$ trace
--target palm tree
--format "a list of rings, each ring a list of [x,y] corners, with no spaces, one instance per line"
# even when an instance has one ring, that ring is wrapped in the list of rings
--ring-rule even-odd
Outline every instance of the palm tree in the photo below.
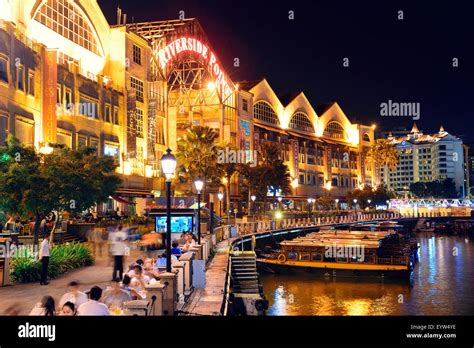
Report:
[[[187,129],[183,137],[177,139],[177,151],[176,156],[179,166],[178,170],[184,177],[186,181],[192,183],[195,179],[200,178],[207,183],[211,183],[220,180],[218,164],[218,145],[215,143],[218,138],[218,133],[212,128],[205,126],[195,126]]]
[[[398,164],[398,152],[389,139],[377,139],[369,150],[368,155],[372,157],[375,163],[380,166],[385,168],[384,173],[388,175],[388,170],[395,170]]]

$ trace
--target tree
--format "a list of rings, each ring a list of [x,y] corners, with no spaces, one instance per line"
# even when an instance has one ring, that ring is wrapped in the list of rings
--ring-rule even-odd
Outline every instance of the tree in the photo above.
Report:
[[[177,142],[177,150],[176,157],[179,165],[178,170],[185,180],[192,185],[193,181],[200,178],[207,183],[218,182],[221,180],[220,174],[221,172],[218,166],[218,145],[216,141],[218,137],[218,133],[212,128],[205,126],[194,126],[187,129],[185,134]]]
[[[393,170],[397,167],[398,163],[398,152],[396,149],[388,139],[377,139],[374,143],[369,150],[368,155],[372,157],[375,163],[380,166],[385,168],[385,173],[388,173],[388,169]]]
[[[280,149],[277,144],[270,142],[262,142],[257,153],[257,165],[253,167],[249,164],[247,164],[240,166],[240,172],[244,179],[244,185],[249,189],[249,193],[254,194],[264,202],[264,210],[267,202],[267,192],[271,191],[274,197],[279,190],[283,194],[287,194],[291,192],[290,183],[291,178],[288,167],[280,158]]]
[[[430,197],[435,198],[454,198],[458,197],[458,193],[456,189],[455,184],[451,178],[448,178],[442,181],[418,182],[410,184],[410,191],[412,195],[418,198],[426,198]]]
[[[116,167],[113,158],[108,156],[98,157],[95,149],[87,148],[79,150],[71,150],[60,145],[55,147],[52,153],[48,155],[38,154],[33,147],[26,147],[10,134],[5,147],[0,147],[0,209],[24,217],[31,215],[35,217],[34,236],[34,242],[37,243],[40,223],[43,216],[52,211],[66,211],[74,213],[81,212],[99,203],[107,200],[119,186],[120,178],[113,174]]]
[[[388,191],[384,185],[381,185],[374,189],[370,185],[366,185],[361,189],[356,189],[348,193],[347,198],[348,203],[352,206],[354,205],[353,200],[357,198],[357,205],[358,203],[363,210],[370,205],[386,205],[386,201],[394,197],[395,196],[393,192]],[[371,200],[370,204],[369,204],[368,200]]]

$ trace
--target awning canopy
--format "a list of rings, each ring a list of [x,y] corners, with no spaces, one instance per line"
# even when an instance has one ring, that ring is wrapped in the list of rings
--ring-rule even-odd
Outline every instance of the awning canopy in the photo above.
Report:
[[[112,196],[112,198],[116,201],[120,203],[132,205],[134,205],[137,203],[135,202],[129,201],[119,196]]]

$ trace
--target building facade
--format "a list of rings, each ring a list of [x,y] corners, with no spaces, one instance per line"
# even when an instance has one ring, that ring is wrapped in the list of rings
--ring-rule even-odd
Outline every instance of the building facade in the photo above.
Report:
[[[4,143],[8,133],[15,135],[22,143],[34,146],[39,150],[53,143],[63,144],[74,149],[87,146],[94,147],[100,156],[113,156],[117,162],[117,173],[121,176],[123,184],[114,197],[102,208],[127,210],[134,206],[139,215],[152,200],[163,192],[164,180],[161,176],[159,160],[166,149],[176,150],[177,139],[192,125],[210,126],[219,133],[219,141],[245,151],[247,161],[253,160],[253,153],[264,139],[280,143],[282,157],[290,168],[293,190],[291,197],[304,199],[328,194],[343,198],[347,192],[364,184],[375,185],[374,165],[366,153],[375,139],[372,127],[351,123],[337,103],[314,108],[303,93],[278,98],[266,80],[236,83],[230,79],[198,20],[188,19],[133,23],[127,23],[125,15],[118,8],[116,24],[109,25],[96,0],[0,0],[0,145]],[[233,176],[229,196],[235,201],[240,200],[239,179]],[[176,193],[184,195],[191,191],[190,187],[175,186]],[[212,189],[210,200],[218,201]],[[136,205],[128,206],[128,200],[133,200]]]
[[[328,195],[344,199],[348,192],[365,185],[375,186],[375,168],[368,152],[374,141],[374,127],[351,123],[337,102],[314,108],[303,92],[278,97],[273,90],[267,80],[239,83],[240,89],[247,90],[250,94],[245,103],[247,109],[253,111],[253,147],[257,148],[259,143],[263,141],[271,141],[277,143],[281,148],[281,157],[289,167],[292,180],[293,191],[291,195],[292,199],[301,200]]]
[[[389,135],[387,139],[389,139],[398,152],[399,156],[398,164],[395,170],[386,170],[386,168],[380,168],[382,180],[389,190],[396,192],[399,196],[408,195],[410,184],[418,182],[426,182],[439,180],[443,180],[448,178],[452,179],[460,195],[464,196],[465,179],[464,156],[464,149],[462,140],[448,133],[441,127],[438,133],[432,134],[424,134],[419,130],[415,123],[410,133],[404,136],[396,137]]]

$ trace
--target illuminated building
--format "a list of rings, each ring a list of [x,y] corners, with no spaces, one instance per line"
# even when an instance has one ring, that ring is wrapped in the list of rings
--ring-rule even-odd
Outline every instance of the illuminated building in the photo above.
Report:
[[[434,134],[423,134],[418,128],[415,123],[410,133],[404,136],[396,137],[390,135],[386,138],[390,140],[398,152],[399,156],[398,164],[395,170],[387,170],[380,168],[382,179],[388,189],[402,195],[408,194],[410,184],[418,182],[427,182],[449,178],[453,180],[457,191],[463,195],[463,190],[465,177],[464,162],[464,147],[461,139],[450,134],[441,126],[439,132]]]
[[[243,82],[239,84],[241,89],[249,91],[250,95],[246,103],[247,107],[252,113],[254,128],[253,145],[255,149],[261,141],[273,141],[281,146],[281,155],[289,167],[292,180],[292,198],[305,200],[309,197],[329,195],[344,198],[348,192],[365,184],[375,186],[374,166],[367,153],[374,140],[374,127],[351,123],[337,102],[314,108],[303,92],[278,97],[273,90],[267,80],[263,79],[258,81]]]
[[[374,138],[372,127],[351,123],[336,102],[321,110],[313,108],[302,92],[287,100],[277,97],[265,79],[251,86],[244,82],[240,85],[230,79],[198,20],[188,19],[127,24],[125,15],[118,9],[116,25],[109,25],[96,0],[0,0],[0,143],[4,143],[8,131],[25,143],[33,145],[39,150],[50,143],[60,143],[76,149],[85,146],[96,147],[99,155],[110,155],[116,158],[123,185],[105,209],[127,210],[128,199],[135,198],[137,213],[142,213],[149,199],[163,190],[165,180],[160,177],[159,159],[168,146],[175,151],[177,139],[192,125],[210,126],[218,131],[220,142],[231,144],[246,153],[246,160],[250,160],[262,139],[277,141],[282,145],[282,155],[291,169],[293,197],[311,197],[326,194],[341,196],[364,183],[374,185],[373,167],[366,153]],[[231,196],[234,201],[240,200],[238,178],[234,176],[231,183]],[[175,185],[178,194],[190,191],[186,187]],[[210,187],[208,193],[214,193]]]

